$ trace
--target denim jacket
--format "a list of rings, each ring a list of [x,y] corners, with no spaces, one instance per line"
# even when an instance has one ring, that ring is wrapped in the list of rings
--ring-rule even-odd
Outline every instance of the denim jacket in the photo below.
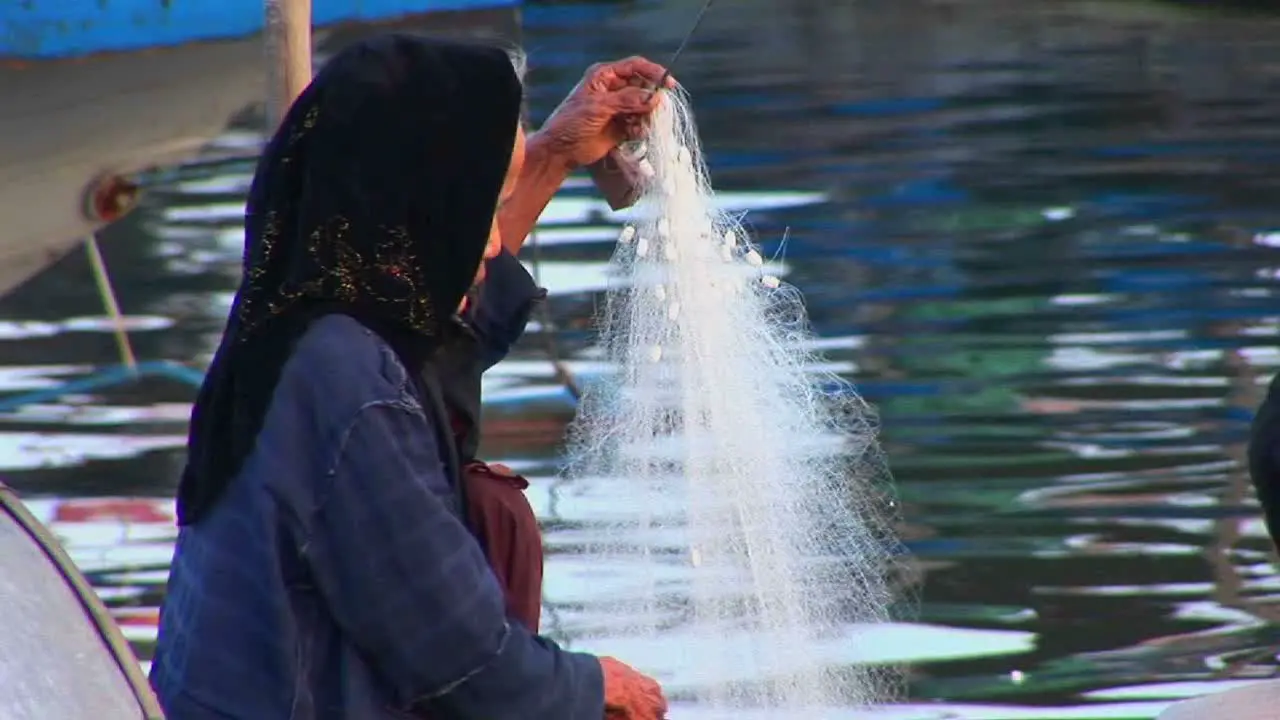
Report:
[[[603,716],[603,681],[594,656],[569,652],[507,620],[502,592],[477,542],[455,514],[454,486],[445,472],[436,433],[401,362],[383,341],[352,318],[333,314],[316,321],[304,335],[282,373],[254,452],[208,518],[181,530],[176,546],[151,680],[170,720],[375,720],[429,715],[437,720],[597,720]],[[497,288],[505,286],[491,268],[487,306],[498,315],[488,321],[514,330],[504,333],[480,324],[480,337],[492,353],[502,356],[524,326],[511,320]],[[520,267],[513,257],[503,256],[505,267]]]

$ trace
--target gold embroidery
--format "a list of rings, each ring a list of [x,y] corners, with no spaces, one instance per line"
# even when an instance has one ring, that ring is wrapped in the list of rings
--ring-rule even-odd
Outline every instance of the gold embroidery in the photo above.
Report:
[[[294,146],[307,132],[315,127],[319,114],[319,110],[318,106],[311,106],[304,116],[302,122],[292,130],[289,136],[287,144],[290,147]]]
[[[268,264],[280,261],[274,255],[278,242],[279,224],[274,216],[269,216],[263,232],[261,262],[253,266],[248,275],[249,286],[241,302],[240,319],[246,335],[267,319],[281,314],[302,300],[334,300],[350,305],[361,301],[386,305],[389,314],[402,319],[409,328],[426,335],[438,334],[437,316],[419,271],[411,237],[404,227],[380,227],[375,230],[378,234],[371,257],[366,257],[350,242],[351,224],[345,217],[337,216],[310,234],[305,250],[308,262],[315,271],[313,277],[301,283],[289,283],[276,289],[258,285]],[[263,299],[268,306],[264,313],[255,312]]]
[[[265,321],[287,311],[302,300],[333,300],[351,305],[361,301],[386,305],[389,314],[400,318],[411,330],[434,337],[439,331],[437,314],[425,289],[411,237],[405,227],[360,228],[360,232],[377,233],[370,257],[366,257],[351,243],[352,227],[348,218],[336,216],[311,232],[307,239],[304,259],[279,256],[282,231],[281,218],[275,210],[266,216],[254,257],[246,257],[247,268],[238,311],[243,340]],[[297,262],[310,265],[309,279],[299,283],[288,283],[280,288],[262,285],[267,277],[284,275],[284,268],[271,272],[278,264]],[[289,136],[284,164],[293,159],[289,153],[300,139],[317,124],[318,108],[312,107]]]

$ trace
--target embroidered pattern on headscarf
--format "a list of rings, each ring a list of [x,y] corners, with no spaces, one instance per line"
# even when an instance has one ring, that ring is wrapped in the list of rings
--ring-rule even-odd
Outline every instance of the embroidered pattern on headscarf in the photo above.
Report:
[[[256,251],[260,256],[246,258],[243,290],[236,311],[241,330],[237,339],[241,343],[252,337],[256,328],[271,318],[287,312],[300,300],[333,300],[348,304],[371,301],[392,306],[387,308],[394,315],[403,318],[408,329],[427,336],[437,335],[437,319],[430,296],[423,290],[424,279],[419,272],[412,241],[407,228],[379,226],[373,257],[365,257],[350,241],[351,222],[344,216],[336,215],[310,233],[305,250],[317,271],[314,277],[301,283],[286,281],[282,286],[272,286],[266,278],[272,275],[272,268],[282,260],[277,257],[281,234],[280,210],[268,210],[258,243],[248,243],[249,252]],[[295,149],[306,134],[315,127],[320,116],[319,108],[312,106],[306,112],[301,122],[291,129],[280,162],[282,169],[292,169]],[[265,303],[267,309],[260,311],[259,306]]]
[[[334,216],[323,226],[312,231],[308,239],[306,252],[319,271],[315,277],[300,283],[287,282],[279,288],[260,282],[267,273],[265,265],[254,265],[247,275],[247,282],[238,310],[242,331],[239,341],[247,340],[259,324],[288,311],[299,301],[307,299],[333,301],[348,304],[371,302],[386,305],[389,312],[402,319],[408,329],[426,336],[435,336],[438,331],[437,316],[429,295],[424,290],[411,238],[406,228],[380,226],[372,257],[366,257],[349,241],[350,223],[344,216]],[[274,211],[269,213],[265,224],[261,245],[266,263],[270,263],[279,234],[279,221]],[[264,300],[267,309],[259,313],[258,306]]]

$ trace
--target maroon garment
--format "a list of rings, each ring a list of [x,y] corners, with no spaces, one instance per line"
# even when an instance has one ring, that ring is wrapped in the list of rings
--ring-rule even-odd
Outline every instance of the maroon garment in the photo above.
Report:
[[[528,481],[504,466],[474,461],[463,468],[470,527],[485,552],[493,571],[505,593],[508,616],[520,621],[533,633],[539,632],[543,569],[543,548],[541,535],[535,514],[523,491],[528,487]]]
[[[504,357],[523,332],[537,302],[546,296],[517,258],[505,250],[486,264],[488,278],[463,313],[466,332],[460,332],[436,354],[433,370],[441,388],[450,419],[458,453],[468,522],[506,596],[507,614],[536,634],[540,620],[543,547],[537,520],[523,492],[529,482],[500,465],[490,466],[475,459],[480,440],[481,374]]]

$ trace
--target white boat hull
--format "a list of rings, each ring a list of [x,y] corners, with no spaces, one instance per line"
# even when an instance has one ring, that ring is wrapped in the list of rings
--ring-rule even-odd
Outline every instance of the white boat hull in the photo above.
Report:
[[[265,98],[264,51],[260,36],[245,39],[194,43],[136,51],[101,53],[85,57],[30,61],[0,60],[0,98],[21,98],[21,102],[0,102],[0,216],[6,220],[0,235],[0,295],[6,294],[63,255],[105,223],[85,212],[87,195],[96,179],[114,174],[123,176],[190,158],[225,129],[232,118]],[[482,34],[514,38],[518,30],[518,8],[433,14],[395,23],[398,27],[448,33]],[[317,31],[318,46],[325,52],[375,28],[371,25],[346,25],[340,34]]]

